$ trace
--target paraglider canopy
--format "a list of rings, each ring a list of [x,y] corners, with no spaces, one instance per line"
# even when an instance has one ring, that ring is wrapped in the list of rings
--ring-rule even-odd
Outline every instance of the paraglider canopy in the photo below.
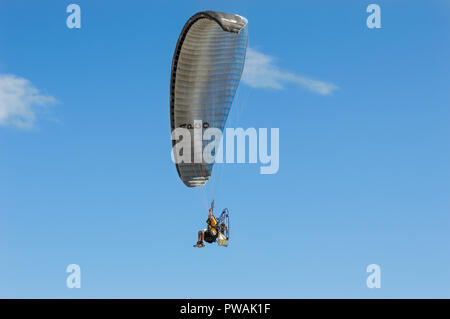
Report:
[[[170,94],[170,119],[172,133],[177,128],[184,128],[190,131],[191,140],[190,147],[191,161],[182,161],[180,153],[174,152],[174,158],[178,174],[184,184],[190,187],[202,186],[208,181],[211,175],[213,163],[203,161],[203,150],[208,141],[200,140],[200,147],[194,147],[195,142],[193,130],[197,122],[201,121],[200,131],[210,128],[216,128],[223,131],[233,99],[239,84],[244,65],[248,33],[246,19],[238,15],[212,11],[204,11],[196,14],[189,19],[184,26],[178,39],[172,63]],[[176,136],[172,136],[172,145],[174,146],[181,140]],[[200,161],[193,160],[200,157]]]

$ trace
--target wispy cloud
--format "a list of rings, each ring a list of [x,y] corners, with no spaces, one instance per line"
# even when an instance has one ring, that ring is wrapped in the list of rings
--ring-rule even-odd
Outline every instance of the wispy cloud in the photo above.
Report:
[[[274,58],[249,47],[247,50],[246,60],[242,80],[246,84],[255,88],[283,89],[285,83],[291,83],[307,89],[312,92],[322,95],[330,95],[338,88],[335,84],[328,82],[313,79],[280,69],[274,63]]]
[[[36,114],[40,108],[54,104],[57,100],[52,96],[43,94],[29,81],[27,79],[8,74],[0,74],[0,125],[13,127],[26,130],[34,127],[36,120]]]

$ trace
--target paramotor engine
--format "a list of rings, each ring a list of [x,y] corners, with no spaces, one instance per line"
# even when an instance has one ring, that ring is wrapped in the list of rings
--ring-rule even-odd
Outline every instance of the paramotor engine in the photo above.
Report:
[[[230,238],[229,236],[230,234],[230,221],[229,212],[227,208],[225,208],[222,212],[220,216],[216,219],[218,224],[218,230],[221,235],[222,233],[224,237],[223,239],[219,238],[217,243],[221,246],[227,246],[227,244]]]

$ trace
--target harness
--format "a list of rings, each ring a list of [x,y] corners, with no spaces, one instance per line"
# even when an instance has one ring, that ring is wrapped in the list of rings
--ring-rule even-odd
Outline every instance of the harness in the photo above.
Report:
[[[219,238],[218,244],[222,246],[226,246],[229,239],[229,212],[226,207],[217,219],[213,214],[214,205],[214,201],[213,201],[209,210],[209,216],[207,222],[208,231],[213,232],[215,239]]]

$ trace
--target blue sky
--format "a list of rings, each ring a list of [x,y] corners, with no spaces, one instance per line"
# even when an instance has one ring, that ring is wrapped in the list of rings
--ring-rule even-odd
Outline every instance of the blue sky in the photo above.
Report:
[[[276,1],[221,1],[0,1],[0,84],[16,83],[24,92],[19,101],[26,128],[11,121],[19,108],[0,98],[0,297],[80,298],[105,297],[146,298],[281,298],[330,297],[349,298],[450,297],[450,150],[449,30],[450,6],[449,1],[377,1],[381,8],[382,29],[368,29],[365,25],[367,1]],[[214,10],[240,14],[249,20],[249,45],[255,54],[266,57],[263,76],[279,85],[262,87],[261,83],[241,83],[229,120],[232,126],[280,128],[280,170],[274,175],[259,175],[259,164],[216,165],[219,177],[203,189],[189,189],[182,184],[170,159],[169,88],[171,59],[180,30],[191,15],[201,10]],[[229,207],[232,220],[232,240],[229,248],[212,246],[193,250],[197,231],[204,227],[207,203],[213,194],[218,208]],[[78,30],[66,28],[66,5],[77,2],[82,8],[82,28]],[[65,284],[67,264],[79,264],[82,271],[82,289],[68,289]],[[366,266],[373,263],[381,265],[381,289],[366,288]],[[323,95],[291,79],[312,79],[331,85],[332,91]],[[213,290],[208,282],[217,279],[221,284]]]

